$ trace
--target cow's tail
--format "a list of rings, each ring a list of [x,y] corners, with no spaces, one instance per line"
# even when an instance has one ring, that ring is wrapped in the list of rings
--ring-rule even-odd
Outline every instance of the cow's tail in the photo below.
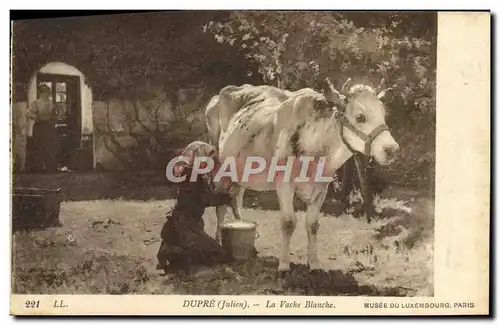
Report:
[[[221,131],[219,116],[219,109],[218,105],[219,99],[219,95],[214,95],[211,99],[206,108],[205,112],[206,124],[209,137],[209,143],[213,146],[218,150],[219,142],[219,138]]]

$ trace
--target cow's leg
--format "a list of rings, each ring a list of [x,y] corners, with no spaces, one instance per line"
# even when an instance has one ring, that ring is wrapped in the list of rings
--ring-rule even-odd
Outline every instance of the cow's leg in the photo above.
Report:
[[[243,187],[235,185],[234,184],[230,191],[231,198],[231,202],[230,205],[235,219],[241,220],[242,219],[241,214],[241,209],[243,205],[243,198],[245,190]]]
[[[311,270],[320,269],[322,264],[319,261],[317,249],[317,233],[319,229],[319,218],[322,206],[326,197],[327,192],[328,188],[327,187],[320,190],[308,204],[306,212],[306,230],[308,237],[308,263]]]
[[[215,238],[217,242],[221,243],[221,230],[224,223],[225,216],[227,211],[227,205],[221,205],[215,207],[216,211],[217,222],[217,226],[216,231]]]
[[[294,191],[293,185],[286,183],[277,187],[277,194],[280,206],[281,214],[281,225],[282,235],[281,252],[279,258],[279,262],[278,271],[288,271],[290,267],[290,241],[296,227],[297,221],[293,205]]]

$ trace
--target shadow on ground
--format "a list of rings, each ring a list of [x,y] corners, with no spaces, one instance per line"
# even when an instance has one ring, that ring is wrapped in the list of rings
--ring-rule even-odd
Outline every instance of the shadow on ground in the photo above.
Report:
[[[273,257],[265,257],[247,261],[194,270],[188,270],[164,276],[158,273],[151,272],[144,266],[144,262],[127,256],[102,254],[98,256],[89,255],[76,265],[71,267],[63,265],[49,267],[35,266],[27,268],[17,268],[15,273],[14,292],[22,294],[109,294],[113,295],[130,294],[169,294],[192,295],[296,295],[319,296],[408,296],[408,289],[400,288],[378,288],[374,286],[360,285],[351,274],[336,270],[325,271],[321,270],[310,272],[307,266],[292,264],[290,272],[281,277],[277,271],[278,261]]]
[[[310,271],[305,264],[291,264],[291,270],[283,275],[277,272],[278,260],[274,257],[263,257],[244,262],[234,262],[229,265],[168,276],[164,283],[173,285],[175,293],[182,294],[227,295],[240,295],[244,294],[255,295],[284,295],[329,296],[357,296],[361,295],[372,296],[408,296],[408,289],[402,288],[378,288],[374,286],[360,285],[352,274],[343,272],[339,270],[318,270]]]

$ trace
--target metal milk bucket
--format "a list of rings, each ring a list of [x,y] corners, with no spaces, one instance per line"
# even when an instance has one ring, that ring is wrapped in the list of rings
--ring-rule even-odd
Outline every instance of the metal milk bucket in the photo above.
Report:
[[[251,258],[254,252],[254,241],[259,237],[256,228],[257,224],[255,222],[235,221],[223,225],[222,229],[221,238],[222,245],[235,260],[245,260]]]

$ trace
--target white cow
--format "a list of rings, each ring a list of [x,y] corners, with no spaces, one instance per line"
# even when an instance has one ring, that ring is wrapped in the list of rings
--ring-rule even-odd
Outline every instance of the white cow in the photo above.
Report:
[[[274,157],[281,158],[307,156],[327,158],[324,168],[324,175],[331,175],[347,161],[355,150],[372,156],[382,165],[390,164],[399,147],[385,123],[385,109],[381,99],[387,90],[379,91],[383,83],[376,90],[371,87],[363,85],[354,85],[346,92],[350,79],[343,86],[341,92],[337,92],[327,78],[325,95],[308,88],[292,92],[269,86],[254,86],[246,84],[241,86],[228,86],[222,89],[219,94],[213,97],[206,109],[206,119],[211,141],[217,148],[220,161],[231,157],[243,160],[250,156],[259,156],[269,162]],[[321,268],[317,252],[317,237],[320,211],[326,196],[329,183],[321,182],[268,182],[266,177],[255,177],[246,182],[235,182],[231,184],[232,209],[236,218],[241,219],[241,208],[245,189],[260,191],[276,191],[281,213],[282,242],[278,270],[287,272],[290,264],[289,251],[290,239],[296,227],[297,220],[293,205],[293,199],[296,194],[307,206],[306,215],[306,228],[308,236],[308,263],[311,270]],[[220,241],[220,231],[226,212],[226,206],[220,206],[216,208],[218,223],[216,236]],[[228,190],[222,185],[216,185],[221,190]]]

